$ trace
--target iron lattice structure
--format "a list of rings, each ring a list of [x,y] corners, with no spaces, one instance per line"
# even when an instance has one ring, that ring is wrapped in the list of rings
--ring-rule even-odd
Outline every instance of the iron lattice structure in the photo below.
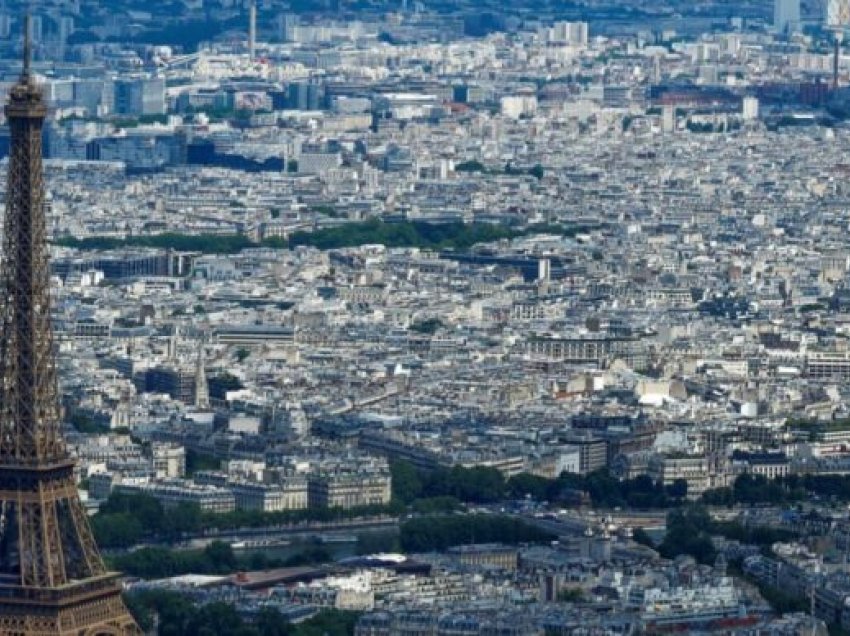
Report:
[[[49,265],[46,237],[42,159],[42,129],[47,110],[43,95],[30,75],[29,37],[25,37],[24,69],[19,82],[12,89],[5,110],[10,127],[11,139],[0,283],[0,451],[0,635],[5,636],[115,636],[141,633],[124,605],[117,574],[108,572],[100,555],[76,487],[73,462],[62,437],[50,310]]]

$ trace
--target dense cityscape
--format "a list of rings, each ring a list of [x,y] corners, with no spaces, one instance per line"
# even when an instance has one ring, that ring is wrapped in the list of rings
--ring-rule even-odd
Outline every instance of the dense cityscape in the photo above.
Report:
[[[62,438],[75,462],[69,512],[84,568],[68,579],[88,582],[120,572],[112,608],[139,627],[101,633],[379,636],[526,636],[688,633],[789,635],[850,633],[850,75],[849,0],[666,1],[620,0],[484,2],[404,0],[183,0],[151,4],[130,0],[0,2],[0,90],[12,100],[0,120],[0,187],[6,199],[0,333],[0,634],[100,633],[9,628],[2,599],[29,554],[6,530],[28,514],[14,511],[7,473],[27,465],[8,442],[29,419],[9,410],[30,356],[54,354],[59,395],[33,393],[33,402],[55,398]],[[39,312],[37,218],[30,276],[17,219],[42,208],[49,263],[51,345],[26,351],[16,309]],[[34,447],[45,476],[65,460],[44,450],[50,416],[33,407]],[[35,161],[22,150],[24,136],[43,156],[43,197]],[[46,520],[42,551],[68,527]],[[91,528],[72,514],[78,494]],[[10,288],[10,270],[33,287]]]

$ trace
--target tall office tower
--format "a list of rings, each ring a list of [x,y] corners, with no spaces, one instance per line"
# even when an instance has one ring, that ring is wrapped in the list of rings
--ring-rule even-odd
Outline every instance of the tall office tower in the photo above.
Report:
[[[663,105],[662,110],[661,127],[663,133],[671,133],[675,132],[676,124],[676,117],[674,107],[671,105]]]
[[[106,570],[76,488],[73,462],[62,436],[50,313],[48,252],[45,237],[44,193],[42,169],[42,127],[48,108],[30,73],[29,18],[25,23],[23,73],[11,91],[6,110],[11,138],[0,285],[0,484],[0,634],[27,636],[136,635],[141,633],[123,603],[117,574]]]
[[[254,61],[256,50],[256,25],[257,11],[256,0],[251,0],[249,11],[249,34],[248,41],[249,59]]]
[[[321,84],[314,81],[300,81],[290,83],[287,88],[286,108],[294,110],[302,110],[311,111],[321,109],[325,94],[325,87]]]
[[[838,81],[839,61],[841,44],[843,40],[844,31],[850,27],[850,0],[827,0],[826,11],[826,28],[833,32],[834,38],[833,71],[833,89],[838,88]]]
[[[145,115],[160,115],[166,113],[166,89],[165,80],[160,77],[135,77],[118,79],[114,82],[112,106],[113,114],[134,116]]]
[[[757,119],[759,114],[759,100],[755,97],[748,96],[743,98],[742,105],[742,118],[746,121],[751,121]]]
[[[60,16],[57,20],[57,37],[63,46],[67,43],[68,38],[74,33],[75,27],[73,18],[69,16]]]
[[[774,0],[774,28],[781,33],[790,33],[799,30],[801,26],[800,15],[800,0]]]
[[[285,13],[278,16],[278,29],[280,37],[283,42],[291,42],[295,40],[299,22],[298,15],[290,13]]]
[[[825,26],[829,29],[833,30],[837,29],[842,30],[850,27],[850,0],[827,0],[826,9],[826,19]]]
[[[195,392],[194,399],[196,408],[203,409],[209,408],[209,393],[205,370],[204,342],[201,338],[198,349],[198,353],[196,365],[195,380]]]

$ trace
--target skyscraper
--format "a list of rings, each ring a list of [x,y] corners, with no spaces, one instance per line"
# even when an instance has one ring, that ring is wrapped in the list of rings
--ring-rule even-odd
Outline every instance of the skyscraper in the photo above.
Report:
[[[840,48],[844,37],[844,31],[850,27],[850,0],[828,0],[826,14],[826,27],[833,32],[834,39],[833,62],[833,89],[838,89]]]
[[[199,409],[205,409],[209,408],[209,394],[208,385],[205,372],[204,344],[203,339],[199,342],[197,361],[196,363],[195,382],[195,393],[194,397],[195,407]]]
[[[800,15],[800,0],[774,0],[774,28],[781,33],[791,33],[799,30],[801,26]]]
[[[117,573],[108,572],[99,553],[84,509],[79,499],[74,476],[74,465],[62,436],[50,313],[48,253],[45,238],[44,193],[42,169],[42,129],[47,110],[44,97],[30,74],[29,18],[25,23],[24,66],[19,82],[12,88],[6,110],[11,138],[3,245],[4,258],[0,270],[0,456],[0,633],[27,636],[98,634],[115,636],[140,633],[121,599]]]
[[[827,0],[826,13],[826,26],[832,29],[845,29],[850,27],[850,0]]]
[[[166,113],[166,99],[165,80],[160,77],[136,77],[116,80],[114,86],[113,113],[117,115],[139,116],[152,115],[160,115]]]
[[[251,0],[249,8],[249,27],[248,46],[249,58],[252,62],[256,56],[256,31],[257,11],[256,0]]]

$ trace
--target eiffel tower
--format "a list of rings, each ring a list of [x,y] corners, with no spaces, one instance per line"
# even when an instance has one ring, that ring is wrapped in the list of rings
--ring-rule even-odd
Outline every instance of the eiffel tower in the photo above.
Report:
[[[74,463],[63,441],[50,316],[49,265],[45,233],[44,194],[42,162],[42,127],[47,111],[45,101],[30,72],[29,16],[25,23],[23,72],[11,91],[5,110],[11,135],[0,282],[0,636],[113,636],[142,634],[123,603],[118,575],[107,570],[97,548],[87,516],[79,498],[74,477]]]

